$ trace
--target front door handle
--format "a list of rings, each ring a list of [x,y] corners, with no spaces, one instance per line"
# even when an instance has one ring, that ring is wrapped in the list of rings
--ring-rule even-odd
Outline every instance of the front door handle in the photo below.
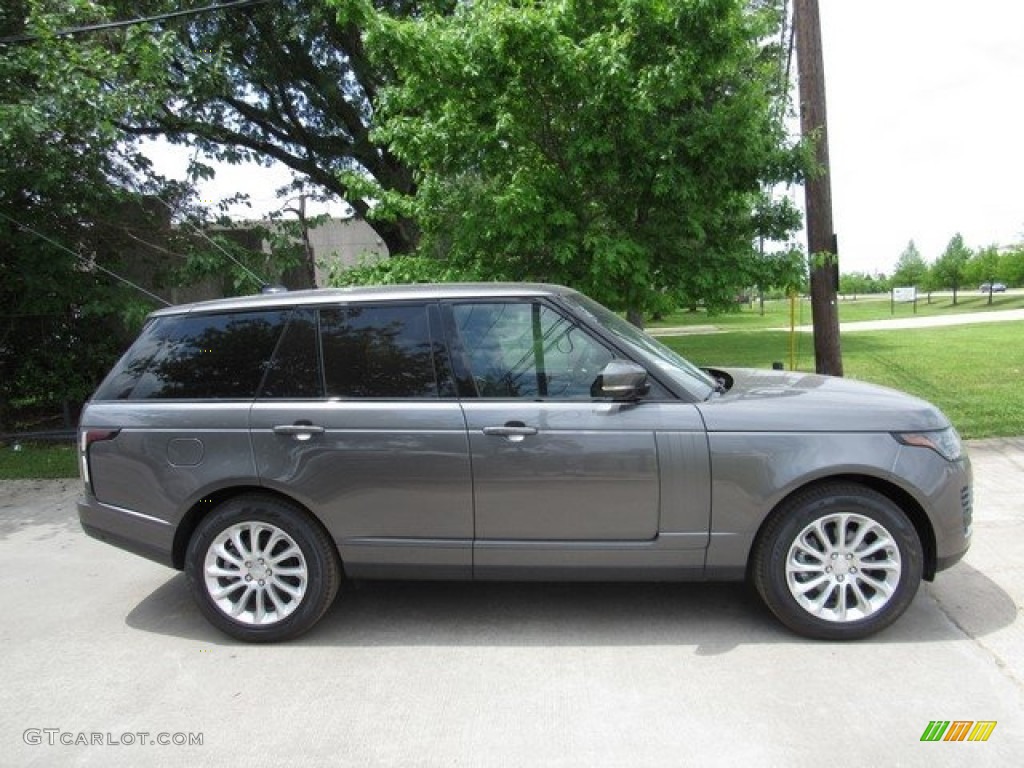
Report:
[[[482,431],[484,435],[505,437],[511,442],[520,442],[527,436],[537,435],[538,431],[536,427],[527,426],[521,422],[509,422],[502,426],[496,426],[484,427]]]

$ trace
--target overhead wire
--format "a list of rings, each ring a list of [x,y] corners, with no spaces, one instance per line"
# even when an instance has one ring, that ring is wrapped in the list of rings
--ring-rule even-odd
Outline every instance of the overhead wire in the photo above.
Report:
[[[198,15],[226,10],[240,10],[279,1],[280,0],[234,0],[230,2],[164,13],[150,16],[84,25],[57,30],[51,34],[56,37],[67,37],[164,21],[184,17]],[[41,39],[40,35],[32,33],[0,37],[0,45],[25,44]]]
[[[131,287],[152,299],[166,306],[172,306],[171,302],[142,287],[130,280],[95,262],[90,260],[59,242],[0,211],[0,216],[13,224],[20,229],[36,236],[56,247],[74,256],[80,265],[86,269],[94,269],[107,275]]]
[[[207,235],[205,231],[188,218],[183,221],[188,224],[197,234],[208,242],[225,256],[245,273],[256,281],[258,287],[262,288],[269,283],[258,275],[236,258],[227,250],[221,245]],[[176,213],[176,209],[169,203],[158,195],[153,195],[153,197],[165,206],[172,214]]]

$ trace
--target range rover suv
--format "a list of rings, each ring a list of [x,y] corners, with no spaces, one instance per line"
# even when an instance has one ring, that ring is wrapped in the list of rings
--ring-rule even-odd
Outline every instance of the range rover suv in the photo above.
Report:
[[[840,378],[776,371],[699,369],[602,306],[565,287],[523,284],[452,284],[290,292],[213,301],[154,311],[140,335],[86,405],[80,425],[81,523],[89,535],[185,572],[199,608],[216,627],[244,641],[289,639],[311,628],[329,608],[345,578],[431,579],[750,580],[774,615],[797,633],[824,639],[857,639],[888,626],[908,607],[920,584],[963,557],[971,536],[971,469],[956,432],[939,409],[902,393]]]

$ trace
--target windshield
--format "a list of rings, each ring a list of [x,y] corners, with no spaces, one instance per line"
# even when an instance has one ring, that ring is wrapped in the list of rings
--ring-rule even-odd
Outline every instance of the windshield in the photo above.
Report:
[[[655,364],[660,372],[701,400],[705,399],[716,389],[716,383],[711,377],[678,354],[639,329],[618,315],[597,302],[580,293],[563,294],[561,298],[576,311],[606,329],[628,346],[638,350]]]

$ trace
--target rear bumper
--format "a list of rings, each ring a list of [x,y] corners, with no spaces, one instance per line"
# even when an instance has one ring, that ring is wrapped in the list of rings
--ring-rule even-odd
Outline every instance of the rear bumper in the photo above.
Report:
[[[170,523],[135,511],[101,503],[89,494],[79,497],[77,505],[80,522],[85,533],[96,539],[167,566],[174,568],[173,558],[174,528]]]

